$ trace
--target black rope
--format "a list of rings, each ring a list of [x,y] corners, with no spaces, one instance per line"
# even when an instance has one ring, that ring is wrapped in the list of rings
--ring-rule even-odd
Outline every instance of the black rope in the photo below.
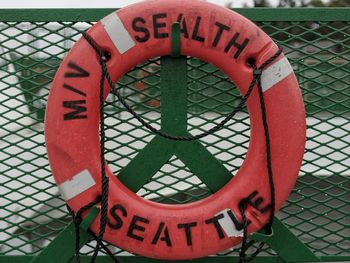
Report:
[[[78,211],[77,215],[80,221],[79,224],[75,222],[76,242],[76,261],[80,263],[79,245],[80,241],[80,237],[79,226],[81,222],[81,213],[85,211],[95,205],[99,202],[101,202],[100,221],[100,227],[98,236],[96,238],[96,245],[92,256],[90,262],[95,262],[95,261],[101,246],[106,251],[108,255],[113,255],[109,250],[103,243],[103,238],[108,220],[107,214],[108,212],[108,204],[109,182],[108,178],[106,175],[105,156],[104,158],[105,150],[105,136],[104,113],[104,83],[106,76],[107,69],[106,66],[107,57],[102,53],[98,53],[100,57],[100,63],[102,70],[100,81],[100,96],[99,100],[100,106],[100,151],[101,173],[101,196],[93,202],[83,207]]]
[[[67,205],[67,208],[73,219],[74,224],[75,228],[75,238],[76,236],[75,243],[75,252],[76,262],[79,263],[81,262],[80,257],[80,225],[82,222],[82,214],[86,211],[97,205],[97,204],[101,202],[102,198],[101,196],[98,196],[95,200],[84,206],[80,208],[76,214],[75,215],[71,208]],[[114,263],[119,263],[119,262],[113,255],[113,254],[107,246],[101,242],[100,246],[107,254],[108,255],[113,259]],[[88,230],[88,231],[93,238],[95,240],[99,239],[98,238],[92,231]]]
[[[276,57],[272,57],[264,63],[258,68],[255,63],[251,63],[254,72],[259,72],[259,76],[257,80],[259,96],[261,110],[261,114],[264,130],[266,150],[266,154],[268,177],[269,181],[270,195],[271,204],[270,205],[270,212],[269,219],[268,223],[264,226],[265,234],[270,234],[272,231],[272,226],[274,218],[275,212],[275,188],[273,178],[272,164],[271,155],[271,144],[266,111],[266,107],[264,98],[264,94],[262,89],[261,78],[262,70],[273,61]],[[243,235],[241,249],[239,254],[240,260],[239,262],[242,263],[248,262],[254,259],[262,250],[265,244],[264,242],[260,242],[256,250],[249,256],[246,255],[247,250],[254,245],[255,242],[253,241],[248,242],[248,223],[245,212],[245,207],[249,204],[247,200],[243,199],[240,204],[239,207],[242,218],[243,226]],[[281,48],[278,53],[282,53]]]
[[[80,225],[82,222],[82,214],[86,211],[95,206],[99,203],[101,202],[101,196],[98,196],[95,200],[84,206],[79,209],[75,215],[71,208],[67,205],[67,208],[73,219],[73,221],[75,228],[75,252],[76,262],[79,263],[80,263]]]
[[[271,200],[271,207],[269,220],[264,228],[266,234],[271,233],[272,226],[275,213],[275,190],[273,178],[270,141],[269,131],[266,113],[266,107],[261,82],[262,71],[273,62],[282,52],[281,48],[258,68],[253,60],[248,63],[253,69],[253,77],[246,93],[242,98],[238,106],[219,123],[209,130],[197,135],[191,136],[177,136],[169,134],[155,128],[144,120],[141,116],[134,111],[115,87],[108,70],[106,63],[108,58],[108,54],[103,52],[90,36],[83,32],[84,37],[98,55],[100,59],[101,70],[100,89],[100,130],[101,146],[100,144],[102,193],[101,202],[100,227],[99,234],[96,238],[97,242],[91,262],[95,261],[100,247],[101,247],[117,262],[113,255],[103,243],[103,237],[108,218],[107,219],[108,203],[108,178],[105,173],[105,160],[104,156],[105,150],[104,144],[105,142],[104,119],[104,81],[107,80],[112,94],[116,95],[119,100],[129,113],[133,115],[139,122],[152,132],[158,135],[168,139],[180,141],[190,141],[200,139],[216,132],[222,128],[237,112],[241,111],[249,98],[256,83],[258,88],[261,111],[265,137],[267,166]],[[240,202],[239,207],[242,219],[243,231],[242,245],[239,255],[241,263],[247,262],[255,258],[261,251],[265,242],[260,242],[257,249],[249,256],[246,255],[247,250],[254,245],[254,241],[248,241],[248,222],[245,211],[249,202],[245,199]],[[79,255],[79,250],[77,250],[77,262],[80,262]],[[76,249],[80,242],[76,242]],[[79,240],[79,234],[76,230],[77,236]]]
[[[115,258],[111,250],[102,242],[101,245],[101,247],[114,262],[115,263],[119,263],[119,262],[116,257]],[[91,236],[93,236],[96,241],[97,237],[91,230],[88,230],[88,232],[89,232]]]
[[[131,107],[126,101],[114,84],[107,69],[107,71],[103,74],[106,74],[106,78],[108,83],[111,88],[111,93],[115,95],[128,112],[134,116],[139,122],[149,130],[154,133],[162,137],[173,140],[180,141],[191,141],[201,139],[218,131],[240,111],[241,111],[246,102],[250,96],[253,89],[258,80],[261,76],[261,71],[254,72],[253,78],[245,95],[241,99],[237,107],[234,108],[221,122],[217,124],[212,128],[200,134],[192,136],[182,136],[172,135],[164,132],[155,128],[146,121],[138,114]],[[93,48],[99,56],[105,56],[104,54],[95,42],[90,36],[85,33],[82,34],[87,41]],[[261,70],[271,63],[273,61],[280,55],[282,51],[280,50],[275,54],[260,67]]]
[[[100,151],[101,173],[101,204],[100,221],[100,225],[99,234],[97,237],[97,241],[95,249],[90,262],[95,262],[99,249],[102,244],[105,230],[108,220],[107,214],[108,212],[108,205],[109,181],[106,175],[105,158],[104,156],[105,152],[105,136],[104,113],[104,83],[106,76],[107,69],[106,66],[107,57],[103,53],[99,53],[100,57],[100,63],[102,70],[100,81],[100,101],[99,99],[100,107]]]
[[[116,257],[115,257],[111,251],[107,246],[102,243],[101,242],[101,247],[104,249],[108,256],[112,259],[114,263],[119,263],[119,262]]]
[[[250,261],[254,259],[262,250],[265,244],[264,242],[260,242],[257,249],[249,256],[246,255],[247,250],[255,244],[255,242],[253,241],[249,241],[248,243],[248,221],[246,217],[245,210],[248,204],[249,203],[245,200],[244,200],[240,203],[239,208],[242,218],[243,236],[241,245],[241,249],[239,253],[239,263],[249,262]]]
[[[261,78],[259,78],[258,81],[258,86],[260,102],[263,122],[265,139],[266,147],[266,154],[267,166],[268,174],[270,189],[270,195],[271,205],[270,216],[268,224],[266,226],[266,230],[268,234],[272,231],[272,226],[274,218],[275,212],[275,188],[273,178],[272,164],[271,153],[271,145],[269,129],[267,120],[266,107],[261,82]]]

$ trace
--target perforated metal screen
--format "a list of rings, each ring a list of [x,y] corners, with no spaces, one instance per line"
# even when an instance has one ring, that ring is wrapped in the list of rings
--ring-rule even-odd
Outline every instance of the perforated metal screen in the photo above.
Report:
[[[5,255],[32,255],[42,251],[71,220],[54,183],[46,155],[43,126],[46,101],[52,79],[58,66],[65,54],[80,36],[82,32],[94,23],[89,23],[107,14],[113,10],[86,11],[36,10],[30,15],[18,10],[2,10],[2,21],[0,25],[0,91],[0,254]],[[336,11],[287,11],[271,10],[239,10],[254,21],[282,47],[297,75],[304,97],[307,114],[307,135],[306,152],[298,181],[287,202],[278,215],[291,231],[317,255],[340,257],[350,256],[350,91],[350,17],[340,10]],[[193,134],[203,132],[221,120],[238,102],[239,94],[225,75],[214,67],[192,58],[188,58],[188,129]],[[113,172],[117,175],[154,136],[121,107],[117,99],[110,95],[107,100],[106,114],[107,152],[106,158]],[[137,193],[145,198],[164,203],[188,203],[212,194],[205,184],[174,155]],[[156,58],[134,68],[118,83],[125,98],[141,115],[156,127],[160,126],[160,61]],[[249,141],[249,117],[245,111],[239,113],[224,129],[200,141],[233,175],[238,170],[245,157]],[[88,254],[92,247],[85,246],[81,251]],[[124,253],[117,248],[113,248],[114,253]],[[267,254],[274,253],[266,249]]]

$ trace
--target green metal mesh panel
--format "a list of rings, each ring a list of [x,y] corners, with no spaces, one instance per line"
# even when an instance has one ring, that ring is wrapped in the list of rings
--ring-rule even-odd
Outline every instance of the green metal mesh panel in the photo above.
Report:
[[[0,22],[0,51],[1,55],[0,88],[0,232],[0,251],[2,255],[31,255],[42,251],[71,220],[67,213],[64,202],[59,195],[52,177],[45,150],[43,125],[45,104],[52,79],[63,57],[84,30],[92,25],[88,19],[78,19],[72,15],[72,20],[66,17],[66,22]],[[350,21],[323,21],[322,15],[312,14],[318,19],[288,22],[260,19],[265,13],[256,11],[251,19],[261,22],[256,23],[282,46],[296,73],[303,93],[307,112],[307,138],[306,151],[298,182],[288,200],[277,216],[318,256],[350,256],[350,156],[350,63]],[[188,59],[188,110],[189,118],[188,129],[193,135],[202,132],[211,127],[233,108],[240,96],[226,76],[214,67],[195,59]],[[124,110],[114,96],[110,95],[107,100],[106,114],[107,152],[106,158],[113,172],[117,175],[155,135],[145,129]],[[174,155],[138,193],[145,198],[164,203],[186,203],[201,199],[211,194],[207,187]],[[119,81],[124,96],[142,116],[156,127],[160,127],[160,63],[158,57],[134,68]],[[233,121],[219,132],[200,141],[234,175],[243,162],[249,143],[249,118],[246,111],[237,114]],[[88,245],[81,250],[87,254],[93,249]],[[125,253],[116,248],[112,248],[115,253]]]

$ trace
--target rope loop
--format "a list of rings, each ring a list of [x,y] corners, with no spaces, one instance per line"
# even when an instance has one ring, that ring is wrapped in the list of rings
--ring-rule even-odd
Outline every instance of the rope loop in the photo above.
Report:
[[[241,99],[237,107],[234,108],[221,122],[217,124],[209,130],[197,135],[183,136],[178,136],[166,133],[162,131],[155,128],[146,121],[137,113],[131,107],[120,93],[119,89],[115,88],[115,85],[112,80],[105,61],[100,58],[105,55],[104,53],[97,44],[89,35],[84,32],[83,36],[90,45],[95,51],[99,57],[102,70],[102,74],[105,74],[108,83],[111,89],[111,93],[115,95],[128,112],[134,116],[141,124],[153,133],[158,135],[167,139],[178,141],[192,141],[201,139],[209,135],[211,135],[223,128],[239,111],[241,111],[249,98],[256,84],[261,77],[262,70],[276,59],[282,52],[281,48],[268,60],[261,65],[257,70],[253,72],[253,78],[245,95]],[[255,62],[251,61],[249,64],[255,65]]]

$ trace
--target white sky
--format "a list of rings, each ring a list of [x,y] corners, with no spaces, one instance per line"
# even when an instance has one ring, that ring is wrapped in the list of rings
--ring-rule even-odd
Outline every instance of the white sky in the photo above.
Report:
[[[116,8],[125,6],[134,3],[141,1],[139,0],[79,0],[0,0],[0,8]],[[247,3],[248,5],[252,4],[253,0],[207,0],[210,2],[216,3],[222,5],[231,2],[233,3],[233,7],[242,7],[243,3]]]

